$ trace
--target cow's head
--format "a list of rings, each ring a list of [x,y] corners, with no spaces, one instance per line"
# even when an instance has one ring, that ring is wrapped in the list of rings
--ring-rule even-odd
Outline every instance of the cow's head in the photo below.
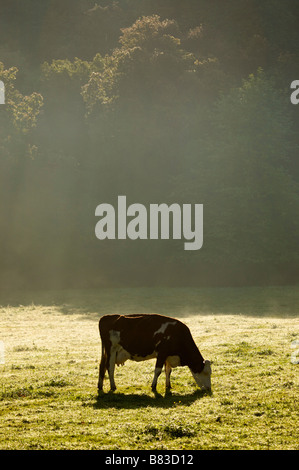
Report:
[[[203,370],[199,373],[195,373],[191,371],[194,378],[198,386],[207,391],[211,391],[211,373],[212,373],[211,369],[211,365],[209,360],[205,360],[204,362],[204,366]]]

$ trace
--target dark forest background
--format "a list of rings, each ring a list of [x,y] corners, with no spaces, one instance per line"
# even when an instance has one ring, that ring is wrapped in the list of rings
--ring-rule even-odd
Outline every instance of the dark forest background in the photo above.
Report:
[[[0,0],[0,79],[5,83],[6,103],[0,107],[0,286],[8,288],[126,286],[208,286],[256,285],[298,283],[299,278],[299,132],[299,108],[290,103],[290,83],[299,78],[299,2],[295,0],[121,0],[117,1],[92,0]],[[95,236],[95,207],[104,201],[116,205],[118,195],[126,195],[129,203],[196,203],[204,205],[204,246],[197,252],[184,252],[183,241],[98,241]]]

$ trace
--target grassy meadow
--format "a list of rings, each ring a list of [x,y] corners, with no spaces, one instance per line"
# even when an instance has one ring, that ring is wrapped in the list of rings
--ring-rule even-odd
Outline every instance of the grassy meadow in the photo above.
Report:
[[[298,449],[298,364],[293,364],[296,353],[295,341],[299,339],[298,319],[299,287],[270,287],[264,288],[209,289],[173,289],[147,288],[5,293],[0,296],[0,338],[5,348],[5,363],[0,365],[0,449],[164,449],[168,450],[189,449]],[[172,393],[165,395],[165,377],[162,373],[158,382],[159,397],[152,394],[150,387],[153,376],[154,360],[141,363],[127,362],[125,366],[116,368],[117,392],[109,393],[108,377],[102,395],[97,394],[98,365],[100,358],[100,341],[98,331],[98,321],[101,315],[109,313],[134,313],[138,312],[166,314],[180,319],[188,325],[203,356],[212,361],[212,394],[204,394],[197,388],[188,368],[174,368],[172,375]]]

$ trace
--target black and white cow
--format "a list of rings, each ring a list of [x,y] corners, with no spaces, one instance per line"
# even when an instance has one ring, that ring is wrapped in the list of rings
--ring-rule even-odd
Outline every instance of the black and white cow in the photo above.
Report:
[[[204,360],[195,343],[188,327],[177,319],[156,314],[134,314],[132,315],[104,315],[99,322],[99,327],[102,344],[102,355],[100,363],[98,389],[102,390],[105,373],[108,369],[111,391],[116,389],[114,378],[115,365],[124,364],[126,360],[142,361],[155,358],[156,360],[152,390],[156,392],[157,380],[165,364],[166,389],[170,389],[170,375],[172,368],[179,366],[188,366],[198,386],[207,391],[211,391],[211,368],[209,360]]]

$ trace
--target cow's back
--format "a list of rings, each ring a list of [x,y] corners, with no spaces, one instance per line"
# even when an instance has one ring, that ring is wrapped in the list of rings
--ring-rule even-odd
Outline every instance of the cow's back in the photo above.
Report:
[[[120,336],[119,343],[123,348],[133,354],[147,355],[153,352],[159,343],[165,343],[165,339],[169,338],[167,341],[173,350],[178,348],[180,344],[185,343],[186,348],[186,339],[193,341],[188,327],[177,319],[157,314],[141,314],[115,315],[106,315],[101,318],[99,322],[99,326],[101,338],[104,344],[109,344],[111,332],[119,332]]]

